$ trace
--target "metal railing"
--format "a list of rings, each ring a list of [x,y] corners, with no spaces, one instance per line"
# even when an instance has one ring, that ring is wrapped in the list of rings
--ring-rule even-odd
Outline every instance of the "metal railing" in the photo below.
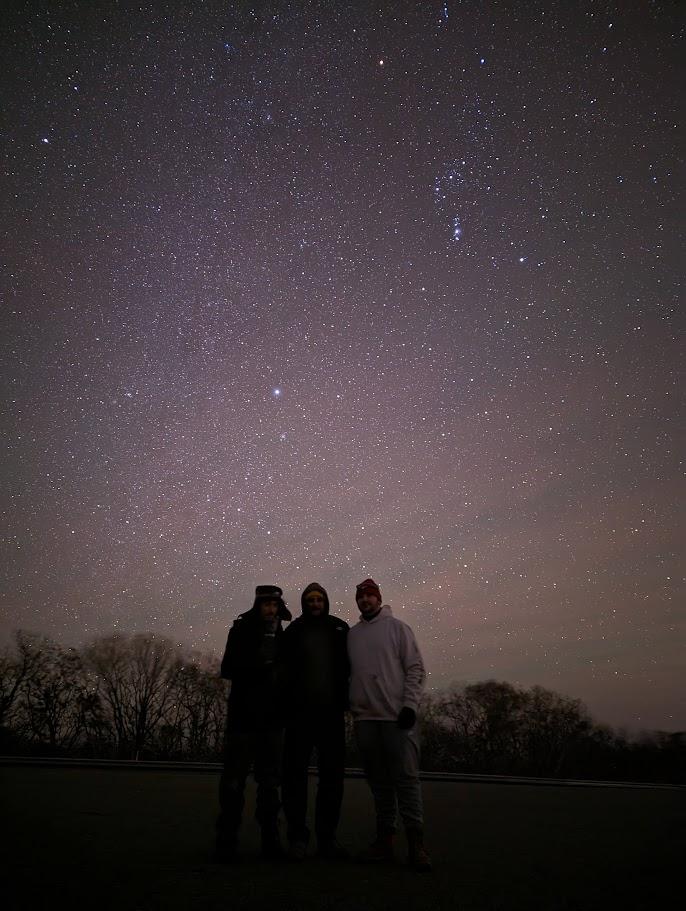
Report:
[[[107,769],[150,771],[194,772],[220,774],[223,764],[214,762],[183,762],[148,760],[121,760],[51,757],[0,756],[0,766],[27,766],[60,768]],[[444,782],[547,786],[649,789],[686,790],[685,786],[677,784],[553,778],[544,778],[488,774],[421,771],[420,779],[429,782]],[[356,768],[345,768],[345,778],[364,778],[364,770]],[[310,767],[310,774],[316,773],[316,767]]]

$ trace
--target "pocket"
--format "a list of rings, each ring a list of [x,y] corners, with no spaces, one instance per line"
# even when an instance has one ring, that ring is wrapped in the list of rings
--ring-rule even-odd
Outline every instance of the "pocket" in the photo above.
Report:
[[[350,697],[351,709],[360,711],[367,710],[374,708],[378,699],[378,683],[376,679],[376,675],[367,674],[365,675],[358,675],[352,680],[350,690]]]

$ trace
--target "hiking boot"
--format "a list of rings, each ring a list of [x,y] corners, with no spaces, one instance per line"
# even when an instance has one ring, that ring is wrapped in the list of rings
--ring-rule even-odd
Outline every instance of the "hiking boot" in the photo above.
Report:
[[[302,840],[294,840],[289,843],[287,854],[288,860],[295,862],[301,862],[305,859],[307,852],[307,843]]]
[[[431,860],[423,844],[423,833],[418,830],[410,830],[407,832],[408,846],[408,865],[418,872],[431,872],[432,868]]]
[[[394,858],[393,844],[394,836],[392,833],[378,835],[376,839],[370,846],[359,853],[356,858],[357,862],[373,864],[376,863],[391,862]]]
[[[318,841],[317,855],[323,859],[332,860],[348,860],[350,856],[348,850],[334,839],[327,839]]]

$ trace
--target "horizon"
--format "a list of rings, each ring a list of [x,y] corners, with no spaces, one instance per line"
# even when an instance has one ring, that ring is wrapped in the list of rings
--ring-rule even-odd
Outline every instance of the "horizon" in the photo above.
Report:
[[[593,723],[602,726],[608,726],[618,733],[626,732],[631,738],[646,733],[681,733],[683,729],[651,726],[636,715],[628,716],[629,720],[624,721],[621,716],[617,718],[601,717],[591,704],[576,693],[566,691],[549,683],[545,684],[538,680],[529,680],[525,681],[507,678],[496,675],[467,678],[461,678],[446,671],[440,677],[427,668],[426,673],[425,694],[438,694],[447,692],[454,686],[461,687],[493,680],[510,684],[516,688],[529,689],[535,686],[540,686],[561,696],[579,701],[588,713]],[[40,636],[46,636],[56,642],[60,647],[78,650],[99,639],[112,636],[127,637],[138,635],[164,639],[177,648],[182,649],[190,658],[195,655],[210,658],[220,663],[225,643],[223,641],[218,647],[193,645],[183,639],[151,629],[132,631],[112,627],[110,631],[102,631],[75,641],[65,642],[46,633],[24,628],[0,633],[0,646],[12,647],[14,634],[20,631]],[[340,612],[336,614],[351,625],[360,621],[359,612],[353,620],[343,616]],[[417,637],[421,646],[421,632],[416,632]],[[292,620],[296,619],[297,614],[293,613]]]

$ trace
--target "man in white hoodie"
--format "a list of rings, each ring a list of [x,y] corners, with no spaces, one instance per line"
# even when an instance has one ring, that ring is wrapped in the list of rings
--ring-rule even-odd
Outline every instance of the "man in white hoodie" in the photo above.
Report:
[[[430,871],[431,863],[423,844],[423,813],[419,769],[420,752],[416,716],[425,678],[423,661],[413,633],[409,626],[393,616],[389,605],[383,605],[379,586],[369,577],[357,586],[356,599],[361,618],[348,634],[348,651],[351,669],[350,690],[350,708],[354,721],[356,739],[375,804],[377,828],[376,841],[358,857],[363,862],[379,862],[393,859],[393,843],[399,810],[408,839],[408,862],[417,870]]]

